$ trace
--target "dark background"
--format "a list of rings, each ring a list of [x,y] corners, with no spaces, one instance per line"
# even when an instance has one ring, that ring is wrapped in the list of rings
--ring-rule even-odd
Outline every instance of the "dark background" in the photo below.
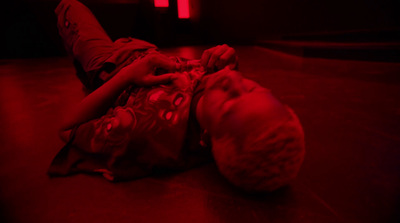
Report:
[[[190,0],[191,20],[181,20],[177,18],[176,0],[170,0],[170,7],[166,9],[155,8],[152,0],[82,0],[93,12],[113,40],[122,37],[131,36],[147,40],[161,47],[188,45],[229,43],[227,44],[254,44],[260,40],[280,40],[284,39],[365,42],[399,42],[400,16],[397,12],[396,0],[306,0],[302,1],[288,0],[276,0],[272,1],[256,0],[237,1],[233,0]],[[58,56],[65,55],[56,28],[56,18],[53,12],[59,0],[8,0],[0,7],[1,43],[0,58],[21,58]]]

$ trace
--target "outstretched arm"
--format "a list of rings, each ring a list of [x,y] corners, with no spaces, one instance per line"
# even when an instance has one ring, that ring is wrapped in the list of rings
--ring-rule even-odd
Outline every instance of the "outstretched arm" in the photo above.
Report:
[[[153,75],[156,68],[162,68],[168,71],[172,72],[177,69],[177,64],[164,55],[158,53],[154,53],[148,55],[145,57],[136,61],[124,68],[116,75],[96,90],[83,99],[75,108],[68,112],[60,131],[61,138],[68,140],[70,132],[75,126],[99,117],[105,114],[108,109],[112,106],[116,99],[125,89],[131,85],[138,86],[150,86],[160,84],[165,84],[175,79],[176,74],[170,73],[158,76]]]

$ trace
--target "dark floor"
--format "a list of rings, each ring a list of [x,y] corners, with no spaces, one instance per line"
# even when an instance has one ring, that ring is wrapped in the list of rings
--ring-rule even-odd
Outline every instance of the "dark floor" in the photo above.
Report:
[[[63,178],[48,179],[46,172],[51,161],[63,144],[57,134],[62,112],[79,101],[83,96],[81,85],[75,76],[71,61],[67,58],[12,60],[0,60],[0,182],[1,222],[221,222],[314,222],[318,223],[341,222],[400,222],[400,64],[320,59],[304,59],[256,47],[237,47],[241,70],[250,78],[271,89],[274,94],[296,111],[305,129],[307,154],[304,164],[296,181],[288,187],[273,194],[260,196],[244,194],[231,186],[218,174],[215,166],[211,164],[184,172],[160,177],[151,177],[135,181],[113,184],[99,177],[80,175]],[[205,47],[183,47],[165,50],[169,53],[197,59]]]

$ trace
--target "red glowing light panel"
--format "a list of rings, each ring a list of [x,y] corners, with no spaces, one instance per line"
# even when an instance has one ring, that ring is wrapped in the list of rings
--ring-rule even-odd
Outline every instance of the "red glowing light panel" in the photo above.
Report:
[[[186,19],[190,18],[189,7],[189,0],[179,0],[177,1],[178,5],[178,18],[182,19]]]
[[[154,6],[157,7],[169,7],[169,0],[154,0]]]

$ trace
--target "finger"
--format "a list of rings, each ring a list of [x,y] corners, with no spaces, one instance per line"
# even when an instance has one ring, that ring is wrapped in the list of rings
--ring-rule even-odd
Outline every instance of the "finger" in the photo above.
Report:
[[[204,51],[201,58],[201,65],[204,67],[206,67],[208,63],[210,57],[213,52],[215,51],[216,47],[212,47],[214,48],[211,48],[207,50]]]
[[[229,66],[231,70],[238,70],[238,64],[239,66],[238,58],[237,54],[234,58],[234,62],[229,63]]]
[[[201,67],[201,61],[199,60],[191,60],[189,61],[188,62],[188,69],[199,68]]]
[[[148,86],[150,86],[162,84],[167,84],[171,82],[175,79],[176,79],[176,74],[172,73],[168,73],[170,74],[165,74],[157,76],[152,75],[148,75],[144,80],[144,84]]]
[[[235,63],[235,57],[236,59],[235,53],[236,53],[234,49],[230,47],[219,57],[218,61],[214,64],[216,65],[218,69],[222,69],[223,68],[229,64],[231,63]]]
[[[187,71],[188,67],[188,65],[187,61],[184,61],[180,63],[181,67],[178,71],[181,72]]]
[[[175,61],[164,55],[160,54],[155,54],[150,58],[151,64],[154,68],[161,68],[166,70],[170,72],[173,72],[178,69],[179,65]]]
[[[214,67],[215,67],[216,63],[220,56],[224,54],[224,53],[227,49],[227,45],[223,45],[219,47],[212,53],[212,54],[208,62],[207,67],[208,72],[209,72],[213,71]]]
[[[206,50],[205,50],[202,55],[201,58],[201,64],[203,67],[207,67],[206,66],[208,62],[209,56],[210,58],[211,53],[210,49]]]

